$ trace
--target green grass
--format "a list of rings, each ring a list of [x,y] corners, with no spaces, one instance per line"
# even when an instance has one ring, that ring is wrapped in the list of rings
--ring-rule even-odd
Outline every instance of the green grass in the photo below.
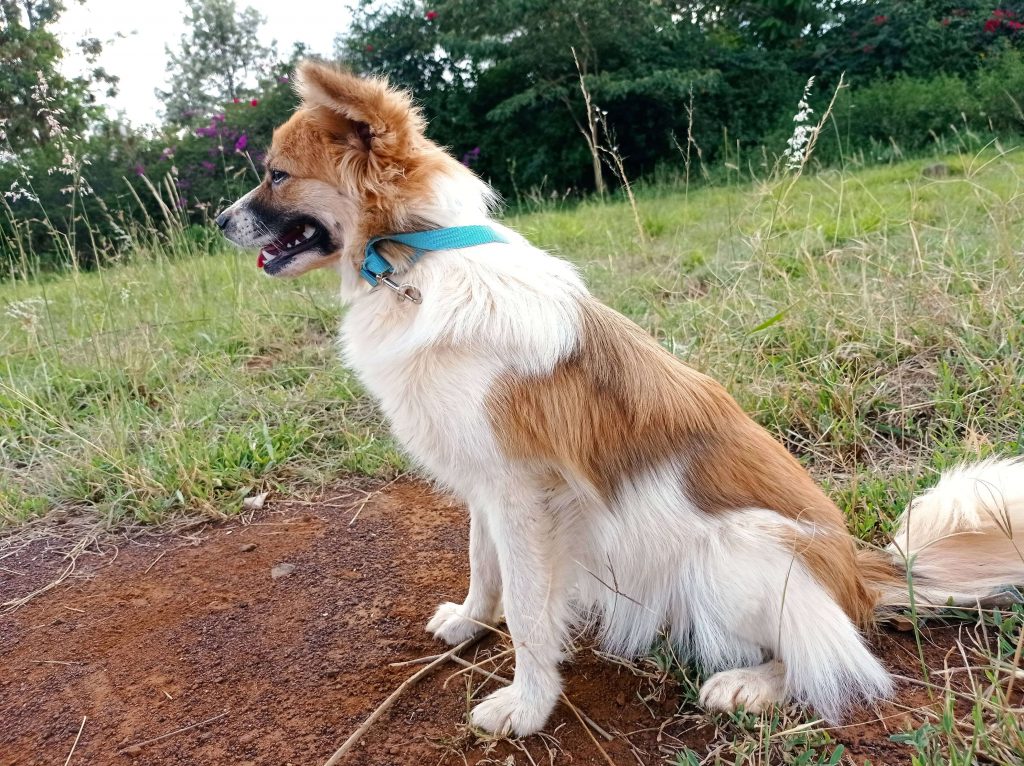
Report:
[[[914,490],[931,482],[937,470],[967,456],[1024,452],[1024,151],[988,152],[873,167],[830,170],[794,181],[788,177],[690,190],[650,187],[639,192],[640,232],[626,203],[590,201],[511,217],[510,222],[535,242],[577,263],[598,296],[644,326],[675,354],[722,381],[754,417],[787,444],[836,497],[860,538],[881,539]],[[339,363],[332,338],[340,316],[333,275],[320,272],[293,283],[266,279],[256,271],[253,256],[209,244],[196,256],[183,230],[121,263],[95,271],[0,284],[0,525],[12,530],[20,523],[59,508],[108,523],[159,522],[185,514],[230,515],[247,495],[269,485],[295,490],[349,472],[383,478],[402,470],[403,462],[357,382]],[[904,736],[920,764],[998,762],[1024,746],[1020,716],[991,681],[1019,650],[1021,612],[991,615],[974,628],[983,638],[964,645],[980,669],[974,696],[938,688],[935,710],[922,712]],[[847,763],[824,727],[774,716],[758,717],[719,717],[717,745],[706,754],[680,750],[677,763]],[[940,159],[950,170],[945,178],[927,178],[921,170]],[[658,673],[675,672],[694,694],[693,680],[670,661]]]
[[[816,176],[691,190],[647,189],[639,196],[643,241],[626,203],[595,201],[513,217],[509,222],[537,243],[579,264],[595,293],[651,331],[674,353],[722,381],[754,416],[788,445],[835,494],[864,538],[883,530],[914,488],[930,480],[933,471],[969,454],[1022,452],[1024,308],[1024,151],[945,157],[950,175],[935,181],[920,172],[935,159],[872,168],[823,171]],[[184,257],[174,244],[149,248],[121,266],[0,285],[0,518],[12,523],[57,507],[81,509],[109,520],[158,521],[170,512],[231,513],[254,487],[270,482],[322,481],[345,470],[387,477],[403,464],[353,377],[339,364],[332,340],[340,313],[331,273],[316,273],[293,283],[264,279],[250,256],[216,245],[203,257]]]
[[[204,257],[174,258],[160,252],[122,267],[0,287],[0,344],[5,350],[0,367],[0,517],[11,523],[57,506],[76,508],[114,522],[125,520],[159,521],[168,514],[184,511],[221,515],[238,510],[243,496],[265,482],[316,481],[348,470],[384,476],[402,463],[351,375],[340,366],[330,339],[340,316],[329,275],[317,275],[300,283],[277,282],[258,275],[252,257],[225,249]]]

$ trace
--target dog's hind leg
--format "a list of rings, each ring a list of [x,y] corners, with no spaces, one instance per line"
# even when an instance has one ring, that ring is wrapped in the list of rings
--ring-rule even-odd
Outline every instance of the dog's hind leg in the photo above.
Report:
[[[517,655],[513,684],[491,694],[473,709],[470,719],[473,725],[494,733],[524,735],[534,733],[542,728],[560,697],[561,681],[558,671],[569,618],[567,563],[555,544],[554,524],[542,490],[529,481],[505,483],[500,493],[494,493],[486,509],[488,526],[492,533],[500,566],[506,622]]]
[[[462,604],[447,602],[440,605],[425,628],[437,638],[453,646],[462,642],[497,622],[500,616],[501,578],[497,554],[485,513],[475,504],[470,505],[470,583],[467,597]]]
[[[800,545],[814,545],[815,537],[832,533],[822,530],[803,529],[771,512],[759,509],[748,509],[720,517],[720,531],[689,563],[684,579],[690,619],[686,627],[691,650],[706,669],[718,672],[710,676],[700,691],[701,702],[710,709],[731,711],[741,706],[756,712],[789,699],[811,705],[823,718],[836,723],[853,704],[887,696],[892,688],[889,676],[869,650],[858,628],[799,555],[799,549],[786,542],[786,534],[800,534]],[[770,663],[749,663],[750,649],[756,647]]]

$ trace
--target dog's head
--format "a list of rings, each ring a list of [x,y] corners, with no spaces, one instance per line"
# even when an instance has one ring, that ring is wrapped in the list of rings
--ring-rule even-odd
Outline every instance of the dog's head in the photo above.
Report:
[[[438,178],[470,175],[469,171],[424,136],[425,122],[407,94],[393,89],[380,79],[361,78],[319,63],[307,62],[299,66],[295,79],[302,104],[291,118],[275,130],[262,183],[217,216],[217,222],[227,238],[239,246],[259,249],[258,265],[271,276],[295,276],[327,264],[349,262],[357,269],[368,238],[432,224],[421,211],[430,209]]]

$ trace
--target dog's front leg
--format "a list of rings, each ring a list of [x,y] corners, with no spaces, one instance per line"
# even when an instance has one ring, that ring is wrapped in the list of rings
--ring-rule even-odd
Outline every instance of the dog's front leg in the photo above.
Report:
[[[540,731],[560,697],[561,681],[557,666],[561,658],[568,619],[568,590],[565,583],[564,567],[555,545],[552,524],[542,493],[520,486],[508,489],[501,499],[486,506],[487,524],[492,533],[500,567],[506,621],[516,654],[516,664],[513,684],[491,694],[473,709],[470,722],[481,729],[500,734],[525,735]]]
[[[497,553],[488,525],[487,515],[478,503],[470,503],[470,544],[469,549],[470,571],[470,584],[466,600],[461,604],[450,602],[442,603],[426,626],[426,630],[442,641],[454,646],[475,635],[490,625],[496,624],[500,616],[501,578]]]

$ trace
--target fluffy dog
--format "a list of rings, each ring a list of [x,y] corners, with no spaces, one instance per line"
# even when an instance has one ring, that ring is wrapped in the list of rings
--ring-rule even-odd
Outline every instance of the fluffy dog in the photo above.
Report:
[[[309,62],[296,75],[302,106],[275,132],[264,182],[217,217],[226,236],[238,245],[259,249],[259,264],[269,276],[293,276],[326,265],[338,272],[347,309],[342,331],[345,358],[380,404],[400,442],[430,476],[464,500],[470,511],[470,587],[464,602],[441,604],[426,628],[449,645],[462,642],[504,615],[516,652],[515,682],[483,699],[471,712],[472,724],[493,732],[526,735],[542,728],[561,695],[559,669],[571,624],[592,619],[607,650],[626,656],[645,652],[665,628],[679,651],[710,672],[699,698],[709,710],[758,710],[794,698],[835,722],[851,704],[890,695],[892,680],[861,637],[879,607],[907,602],[908,560],[918,602],[973,604],[1009,583],[1024,583],[1024,563],[1011,532],[1024,527],[1024,463],[1009,459],[958,468],[910,506],[894,543],[886,551],[858,550],[840,512],[783,446],[748,417],[717,382],[680,362],[634,324],[591,297],[573,266],[534,247],[493,218],[494,194],[486,184],[424,136],[424,121],[408,96],[377,79],[365,79]],[[413,248],[385,239],[376,245],[395,271],[370,283],[360,275],[369,243],[390,235],[466,226],[484,226],[501,241],[430,251],[417,260]]]

